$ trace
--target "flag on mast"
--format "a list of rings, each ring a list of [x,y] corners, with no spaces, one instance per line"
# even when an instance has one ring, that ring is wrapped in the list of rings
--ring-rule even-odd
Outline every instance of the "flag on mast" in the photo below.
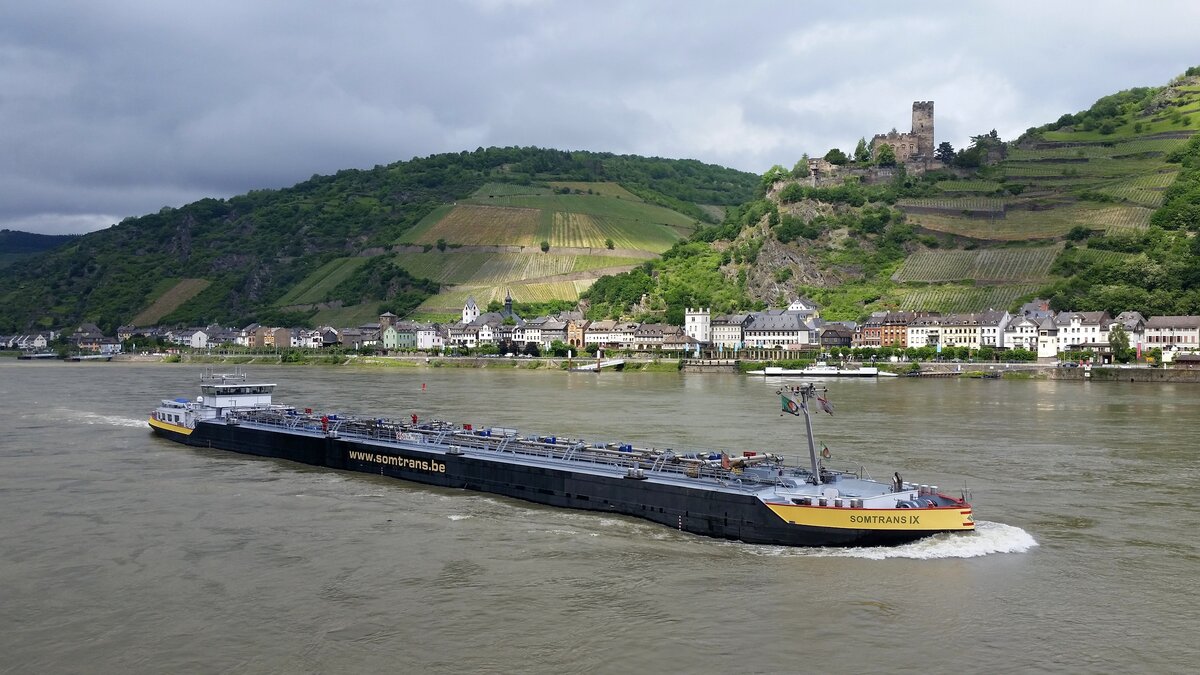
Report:
[[[798,416],[800,413],[800,405],[793,399],[780,393],[781,399],[782,412]]]
[[[824,398],[819,395],[817,395],[816,399],[821,409],[831,415],[833,414],[833,405],[828,400]]]

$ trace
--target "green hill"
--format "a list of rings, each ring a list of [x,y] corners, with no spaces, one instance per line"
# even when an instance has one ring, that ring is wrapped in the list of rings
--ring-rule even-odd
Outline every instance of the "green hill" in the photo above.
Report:
[[[446,308],[452,297],[474,290],[489,297],[509,286],[528,301],[573,300],[602,273],[628,268],[653,257],[712,217],[713,206],[724,207],[752,198],[756,176],[694,161],[527,148],[493,148],[419,158],[366,170],[345,170],[278,190],[260,190],[227,199],[209,199],[126,220],[111,228],[76,238],[52,250],[18,260],[0,272],[0,334],[90,321],[110,330],[139,316],[171,324],[267,322],[296,323],[375,316],[386,309],[405,316],[428,301],[429,312]],[[533,200],[522,206],[506,206],[503,200]]]
[[[855,176],[842,183],[813,188],[800,162],[793,172],[777,166],[763,176],[758,200],[728,210],[722,225],[700,229],[688,244],[675,246],[659,260],[629,273],[598,281],[585,296],[593,305],[593,314],[661,315],[680,323],[684,306],[708,306],[718,313],[783,304],[800,294],[826,305],[826,318],[859,319],[878,309],[920,309],[960,312],[1012,307],[1037,294],[1049,298],[1056,309],[1138,311],[1148,314],[1200,314],[1200,170],[1200,68],[1194,68],[1164,87],[1131,89],[1101,98],[1089,109],[1029,130],[1013,143],[1003,143],[994,132],[973,137],[972,146],[943,156],[952,160],[947,168],[915,177],[899,169],[885,183],[861,184]]]
[[[0,268],[4,268],[21,260],[35,256],[63,245],[78,235],[45,235],[4,229],[0,229]]]

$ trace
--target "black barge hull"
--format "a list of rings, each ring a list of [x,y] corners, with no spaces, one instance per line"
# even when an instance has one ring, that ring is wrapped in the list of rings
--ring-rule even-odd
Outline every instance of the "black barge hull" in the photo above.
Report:
[[[443,445],[432,451],[309,432],[287,431],[234,424],[200,422],[193,431],[152,425],[154,432],[163,438],[196,447],[221,449],[261,457],[282,459],[314,466],[381,475],[441,487],[479,491],[551,506],[619,514],[641,518],[690,533],[757,544],[795,546],[889,546],[910,542],[941,531],[899,530],[866,530],[815,527],[790,524],[778,517],[756,496],[657,483],[546,466],[527,465],[484,457],[446,453]]]

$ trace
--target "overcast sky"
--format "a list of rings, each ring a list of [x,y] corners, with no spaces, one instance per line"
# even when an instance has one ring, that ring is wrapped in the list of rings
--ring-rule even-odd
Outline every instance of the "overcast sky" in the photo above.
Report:
[[[934,2],[922,3],[633,1],[545,2],[537,0],[282,2],[264,0],[146,1],[6,1],[0,8],[0,227],[46,233],[84,232],[207,196],[227,197],[253,189],[286,187],[311,176],[480,146],[526,145],[696,159],[757,173],[836,146],[850,151],[859,137],[910,126],[912,100],[936,101],[936,139],[960,146],[973,134],[996,128],[1005,140],[1123,88],[1160,85],[1200,60],[1200,2]]]

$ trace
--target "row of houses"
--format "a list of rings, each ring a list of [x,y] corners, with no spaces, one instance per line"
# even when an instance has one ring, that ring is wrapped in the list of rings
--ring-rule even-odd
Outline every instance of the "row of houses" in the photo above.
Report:
[[[89,352],[110,355],[122,352],[119,338],[104,335],[100,328],[93,324],[84,323],[65,336],[68,349],[73,352]],[[46,352],[62,335],[59,331],[50,330],[40,333],[6,336],[0,336],[0,348],[32,352]]]
[[[481,312],[472,297],[465,304],[459,321],[445,327],[446,345],[473,348],[486,344],[536,345],[545,350],[558,342],[580,351],[591,345],[612,349],[636,351],[679,351],[694,350],[700,343],[687,335],[681,327],[660,323],[641,323],[612,320],[592,321],[586,320],[581,312],[572,311],[525,320],[513,311],[511,295],[507,295],[503,309],[498,312]]]
[[[946,314],[908,311],[875,312],[862,323],[822,321],[818,305],[802,297],[786,309],[711,317],[708,309],[686,309],[684,327],[688,334],[714,349],[729,350],[748,348],[805,349],[830,346],[922,348],[963,347],[969,348],[1022,349],[1037,353],[1039,358],[1052,358],[1063,352],[1088,349],[1108,350],[1110,334],[1118,325],[1124,330],[1132,347],[1190,351],[1200,349],[1200,316],[1155,316],[1148,319],[1138,312],[1124,312],[1114,317],[1105,312],[1053,312],[1046,301],[1027,302],[1016,314],[998,310],[976,313]]]
[[[862,323],[823,321],[818,304],[800,297],[786,308],[715,316],[706,308],[686,308],[684,326],[611,320],[588,321],[577,311],[527,320],[514,313],[510,295],[499,312],[481,312],[473,298],[468,298],[459,321],[447,324],[406,322],[390,312],[380,315],[377,322],[346,328],[322,327],[314,329],[270,327],[254,323],[240,329],[214,326],[181,329],[120,327],[116,338],[104,336],[96,326],[84,323],[67,338],[74,350],[107,353],[119,353],[122,342],[138,335],[200,350],[232,344],[252,349],[329,348],[436,351],[456,347],[475,349],[483,345],[506,345],[520,350],[532,345],[544,350],[557,341],[581,352],[591,345],[617,350],[682,352],[702,349],[719,352],[753,349],[811,350],[838,347],[955,347],[1029,350],[1045,360],[1073,350],[1107,351],[1111,332],[1120,325],[1134,348],[1200,351],[1200,316],[1155,316],[1148,319],[1137,312],[1124,312],[1112,318],[1107,312],[1053,312],[1044,300],[1027,303],[1015,314],[1000,310],[946,315],[929,312],[875,312]],[[0,345],[15,349],[44,350],[58,337],[54,332],[0,338]]]

